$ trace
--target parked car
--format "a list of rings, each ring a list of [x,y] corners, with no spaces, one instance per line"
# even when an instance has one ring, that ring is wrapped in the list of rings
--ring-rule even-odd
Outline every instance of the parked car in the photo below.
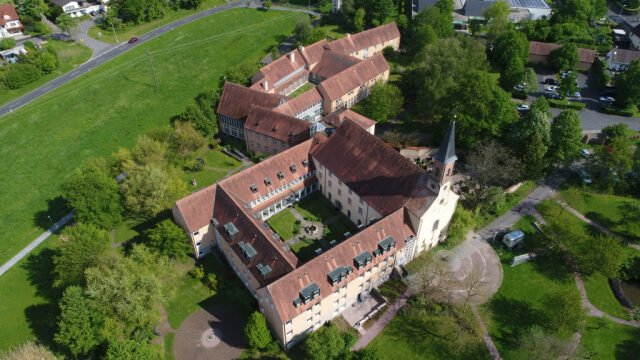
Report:
[[[560,77],[563,79],[572,75],[573,75],[573,71],[568,70],[570,71],[565,71],[560,74]]]
[[[98,14],[94,11],[91,11],[90,10],[89,15],[94,17]]]
[[[584,169],[580,169],[578,172],[578,174],[582,180],[585,184],[591,184],[592,182],[592,180],[590,176]]]
[[[138,41],[138,38],[137,37],[133,37],[127,42],[130,44],[132,44]]]
[[[615,103],[615,99],[613,97],[609,96],[602,96],[598,99],[602,102],[606,102]]]
[[[528,111],[530,109],[529,105],[525,104],[519,104],[521,105],[517,105],[516,108],[519,111]]]
[[[514,90],[525,91],[526,91],[527,82],[523,82],[519,84],[514,86]]]
[[[559,89],[559,87],[557,86],[549,86],[545,88],[545,91],[548,92],[554,92],[554,93],[558,91]]]
[[[556,79],[550,78],[546,78],[544,82],[544,84],[551,85],[559,85],[559,83]]]
[[[550,99],[559,100],[563,100],[563,96],[559,94],[555,93],[548,92],[544,94],[545,98]]]
[[[582,156],[586,158],[590,156],[591,153],[590,152],[588,149],[583,149],[585,148],[581,149],[581,151],[580,151]]]
[[[567,97],[574,97],[580,99],[581,97],[581,96],[580,92],[576,92],[572,93],[568,92],[566,94]]]

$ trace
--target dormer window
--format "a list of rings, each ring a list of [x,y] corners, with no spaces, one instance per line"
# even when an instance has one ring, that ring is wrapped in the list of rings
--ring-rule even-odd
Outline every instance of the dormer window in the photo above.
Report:
[[[365,267],[372,262],[372,255],[369,251],[365,251],[355,257],[354,258],[354,264],[358,270]]]
[[[277,176],[279,180],[283,180],[284,178],[284,173],[281,171],[280,170],[277,174]]]
[[[318,285],[314,282],[299,291],[300,299],[305,304],[311,301],[312,301],[320,295],[320,289]],[[294,302],[295,304],[295,299]]]
[[[256,267],[260,273],[261,276],[263,280],[267,280],[266,279],[268,275],[272,270],[269,265],[263,266],[260,262]]]
[[[228,223],[224,225],[224,227],[225,230],[230,239],[233,240],[235,237],[239,232],[238,228],[231,222]]]
[[[384,239],[378,243],[378,250],[383,254],[384,254],[389,251],[395,247],[395,240],[390,236],[389,236]]]
[[[308,160],[309,159],[303,159],[302,161],[302,165],[306,168],[307,168],[309,163]]]
[[[265,185],[267,186],[271,186],[271,181],[269,177],[266,177],[264,180]]]
[[[296,165],[290,165],[290,169],[291,173],[296,173],[297,170]]]
[[[248,262],[251,262],[256,255],[257,255],[257,251],[251,245],[251,244],[240,241],[238,244],[241,250],[243,255]]]
[[[250,191],[251,189],[252,193],[257,193],[258,189],[257,190],[257,185],[255,184],[251,184],[250,187]]]

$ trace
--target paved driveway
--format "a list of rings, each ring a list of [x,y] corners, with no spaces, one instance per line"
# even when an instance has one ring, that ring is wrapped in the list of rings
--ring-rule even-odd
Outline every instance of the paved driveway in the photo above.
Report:
[[[600,107],[598,100],[600,93],[591,80],[586,74],[578,73],[578,86],[582,96],[581,102],[586,102],[586,108],[580,111],[581,125],[583,130],[587,131],[600,130],[606,126],[624,123],[628,125],[630,129],[640,131],[640,119],[606,114],[600,111]],[[536,69],[538,84],[538,94],[530,94],[528,102],[530,103],[543,94],[545,85],[544,80],[549,77],[556,78],[555,73],[547,69]],[[564,110],[551,107],[551,112],[556,115]]]

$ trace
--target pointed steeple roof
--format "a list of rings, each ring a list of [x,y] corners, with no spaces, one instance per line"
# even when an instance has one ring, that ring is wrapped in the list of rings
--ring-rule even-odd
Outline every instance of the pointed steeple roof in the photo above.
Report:
[[[445,135],[438,152],[434,155],[434,159],[439,161],[445,165],[457,160],[457,156],[455,154],[455,120],[454,120],[449,130]]]

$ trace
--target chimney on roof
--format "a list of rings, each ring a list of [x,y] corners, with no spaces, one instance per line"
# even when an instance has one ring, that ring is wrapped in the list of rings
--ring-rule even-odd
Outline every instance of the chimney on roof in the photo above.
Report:
[[[298,48],[300,52],[303,52],[305,48],[303,47],[305,46],[299,46],[299,48]]]
[[[268,91],[269,89],[268,85],[268,81],[266,79],[263,83],[263,87],[265,91]]]
[[[350,33],[346,33],[346,37],[349,38],[350,37]]]
[[[288,56],[291,62],[294,62],[295,60],[295,54],[292,50],[292,52],[290,52]]]

